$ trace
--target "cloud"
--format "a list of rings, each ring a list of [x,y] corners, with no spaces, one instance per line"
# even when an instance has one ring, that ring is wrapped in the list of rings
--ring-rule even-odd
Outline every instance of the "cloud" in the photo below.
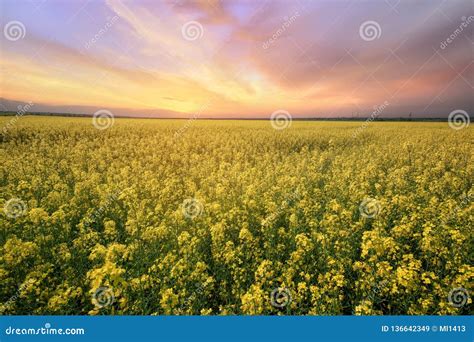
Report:
[[[298,116],[326,115],[344,116],[354,111],[371,111],[373,106],[390,98],[393,115],[405,114],[407,108],[420,115],[447,115],[450,107],[469,106],[472,78],[472,38],[474,22],[442,50],[439,45],[462,24],[462,18],[473,14],[470,6],[464,2],[446,3],[440,1],[400,2],[395,9],[382,2],[363,2],[356,6],[352,1],[324,2],[305,1],[293,2],[205,1],[184,1],[174,0],[157,2],[108,0],[103,4],[91,2],[69,24],[66,16],[57,16],[57,26],[67,28],[66,32],[57,32],[47,25],[41,25],[41,13],[50,14],[59,10],[46,2],[44,11],[34,15],[34,7],[22,9],[27,33],[26,38],[16,44],[7,41],[2,47],[3,96],[26,101],[31,99],[57,106],[98,106],[128,108],[134,112],[138,110],[190,114],[212,98],[213,106],[209,110],[209,116],[268,116],[276,109],[283,108]],[[118,18],[91,48],[85,48],[85,43],[95,34],[84,20],[88,17],[101,28],[110,16]],[[363,40],[358,29],[367,20],[377,21],[381,29],[380,37],[372,41]],[[194,41],[186,40],[181,29],[188,21],[197,21],[202,27],[201,37]],[[65,4],[61,11],[73,14],[78,8]],[[9,15],[15,15],[13,7],[8,9]]]

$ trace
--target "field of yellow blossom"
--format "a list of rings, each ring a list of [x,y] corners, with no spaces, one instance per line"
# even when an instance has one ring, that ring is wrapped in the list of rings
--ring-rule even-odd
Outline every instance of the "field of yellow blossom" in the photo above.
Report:
[[[0,314],[87,314],[196,315],[285,314],[290,315],[393,314],[472,314],[472,295],[474,288],[473,190],[474,170],[474,129],[452,130],[447,123],[397,122],[373,122],[361,128],[362,122],[294,122],[285,129],[274,129],[269,121],[237,121],[116,119],[112,126],[97,130],[90,118],[24,117],[7,126],[12,117],[0,117],[0,144]]]

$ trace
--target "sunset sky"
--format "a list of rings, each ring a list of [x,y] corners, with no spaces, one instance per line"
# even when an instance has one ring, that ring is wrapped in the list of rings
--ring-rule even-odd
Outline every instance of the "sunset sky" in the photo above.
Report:
[[[2,26],[0,66],[1,94],[3,111],[20,102],[33,102],[32,111],[91,113],[99,109],[107,109],[117,115],[136,115],[166,117],[268,117],[277,110],[287,110],[294,117],[334,117],[370,114],[375,106],[388,103],[381,116],[406,116],[411,112],[417,117],[446,116],[454,109],[464,109],[472,115],[474,104],[474,2],[469,0],[452,0],[302,1],[231,0],[227,1],[120,1],[46,0],[42,1],[2,0],[0,17]]]

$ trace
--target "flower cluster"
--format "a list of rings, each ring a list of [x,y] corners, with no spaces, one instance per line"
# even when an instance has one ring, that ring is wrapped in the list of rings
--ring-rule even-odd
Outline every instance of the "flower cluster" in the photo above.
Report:
[[[472,307],[472,298],[459,298],[453,306],[447,297],[453,289],[464,288],[456,294],[473,294],[474,270],[472,263],[474,214],[472,202],[474,171],[472,148],[473,130],[453,131],[443,123],[373,123],[353,138],[360,122],[294,122],[290,128],[280,132],[264,121],[197,121],[177,138],[174,134],[184,124],[179,120],[116,120],[113,129],[103,131],[92,128],[88,119],[78,118],[25,117],[0,139],[0,209],[13,197],[26,203],[22,215],[0,214],[0,298],[2,314],[140,314],[144,315],[311,314],[467,314]],[[182,208],[187,199],[196,199],[200,214],[190,215]],[[359,206],[368,198],[376,205],[370,215],[364,215]]]

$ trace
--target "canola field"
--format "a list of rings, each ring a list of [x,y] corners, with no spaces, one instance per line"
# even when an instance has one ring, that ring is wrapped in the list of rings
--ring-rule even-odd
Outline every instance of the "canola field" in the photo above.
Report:
[[[97,129],[90,118],[24,117],[12,122],[12,117],[0,117],[0,190],[0,314],[25,314],[256,315],[370,315],[469,314],[473,312],[474,268],[473,228],[474,130],[470,127],[454,131],[447,123],[401,122],[294,122],[285,129],[274,129],[269,121],[237,121],[114,119],[113,126]]]

